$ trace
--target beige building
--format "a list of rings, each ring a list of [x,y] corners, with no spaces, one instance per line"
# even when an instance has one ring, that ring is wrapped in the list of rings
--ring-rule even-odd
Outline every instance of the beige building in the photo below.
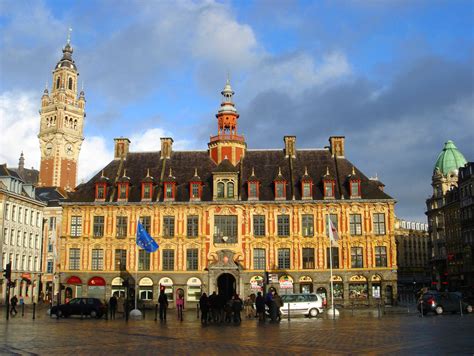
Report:
[[[11,296],[16,295],[18,299],[28,303],[36,302],[38,300],[41,277],[41,253],[44,203],[35,198],[35,188],[32,184],[28,184],[14,171],[0,164],[0,227],[1,239],[0,244],[2,269],[5,269],[6,264],[11,262],[12,268],[11,280],[15,285],[10,291]],[[7,283],[2,273],[0,284],[0,293],[1,303],[5,302]]]

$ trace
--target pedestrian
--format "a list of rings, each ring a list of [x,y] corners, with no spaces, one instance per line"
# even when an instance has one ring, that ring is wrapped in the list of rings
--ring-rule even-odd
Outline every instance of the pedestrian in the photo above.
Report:
[[[240,323],[241,321],[241,312],[243,309],[243,303],[241,299],[238,294],[235,294],[232,301],[232,305],[233,319],[234,323]]]
[[[199,302],[199,306],[201,311],[201,323],[203,324],[207,324],[208,320],[209,304],[210,297],[208,298],[206,293],[203,293],[200,298]]]
[[[164,290],[162,289],[161,288],[159,297],[158,299],[159,307],[160,321],[166,321],[166,317],[168,305],[168,298]]]
[[[257,315],[259,319],[259,321],[264,321],[265,319],[265,302],[264,297],[263,297],[261,292],[258,292],[257,295],[255,302],[256,306]]]
[[[230,299],[225,304],[224,308],[225,322],[230,323],[232,319],[232,313],[233,309],[232,308],[233,301],[234,300]]]
[[[125,300],[122,293],[121,292],[117,301],[117,312],[122,315],[122,318],[125,318]]]
[[[208,317],[209,317],[211,321],[217,322],[219,320],[218,309],[217,303],[218,305],[217,295],[215,291],[213,291],[213,293],[208,297],[208,301],[210,314]]]
[[[283,302],[279,294],[275,291],[273,296],[273,300],[275,304],[276,318],[279,321],[281,321],[281,307],[283,307]]]
[[[178,320],[183,321],[184,300],[184,296],[183,295],[178,293],[176,302],[177,314]]]
[[[110,318],[113,320],[115,320],[116,313],[117,309],[117,305],[118,301],[116,295],[116,293],[115,293],[110,297],[108,305],[109,303]]]
[[[15,315],[18,313],[16,309],[16,306],[18,302],[18,299],[16,295],[15,295],[11,298],[10,303],[11,308],[10,310],[10,314]]]
[[[246,318],[251,318],[254,316],[253,313],[253,303],[251,299],[250,295],[245,299],[244,306],[245,310],[245,314]]]
[[[272,322],[275,322],[276,320],[276,311],[275,304],[273,300],[274,289],[272,288],[271,287],[267,294],[265,299],[265,303],[269,309],[270,318]]]

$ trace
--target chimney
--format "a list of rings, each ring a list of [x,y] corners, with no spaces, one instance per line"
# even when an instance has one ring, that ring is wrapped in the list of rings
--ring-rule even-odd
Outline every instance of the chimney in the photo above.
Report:
[[[344,158],[345,152],[344,146],[345,136],[332,136],[329,138],[330,146],[330,151],[332,156],[335,157],[340,158]]]
[[[116,160],[123,159],[125,160],[129,152],[130,141],[128,138],[124,138],[120,137],[122,138],[115,138],[114,140],[115,144],[114,151],[114,159]]]
[[[292,158],[296,158],[296,150],[295,146],[296,140],[296,136],[284,136],[285,148],[285,156],[286,158],[290,157]]]
[[[164,137],[160,139],[161,141],[161,159],[167,159],[171,158],[172,149],[173,139],[169,137]]]

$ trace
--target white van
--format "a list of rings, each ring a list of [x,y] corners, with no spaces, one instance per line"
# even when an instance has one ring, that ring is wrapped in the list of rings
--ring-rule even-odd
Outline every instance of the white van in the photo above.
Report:
[[[318,314],[323,312],[323,300],[319,295],[315,294],[286,294],[281,295],[283,305],[280,310],[283,316],[288,314],[288,306],[290,309],[290,316],[300,314],[311,317],[316,317]]]

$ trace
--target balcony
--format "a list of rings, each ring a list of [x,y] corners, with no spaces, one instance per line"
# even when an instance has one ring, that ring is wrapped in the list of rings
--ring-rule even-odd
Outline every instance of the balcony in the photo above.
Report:
[[[245,141],[244,137],[240,135],[228,134],[221,134],[219,135],[210,137],[210,142],[223,141],[227,140],[232,141],[236,141],[244,143]]]

